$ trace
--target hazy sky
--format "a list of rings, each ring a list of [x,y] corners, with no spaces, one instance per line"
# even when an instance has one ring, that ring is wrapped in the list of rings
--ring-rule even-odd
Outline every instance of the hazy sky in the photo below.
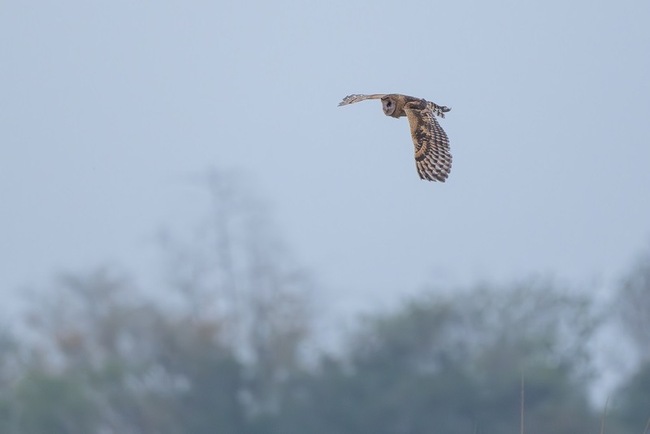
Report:
[[[142,276],[158,275],[154,236],[161,227],[189,228],[205,210],[207,193],[191,179],[211,167],[240,171],[256,192],[270,202],[273,215],[297,261],[306,266],[338,303],[380,300],[413,291],[429,282],[464,283],[480,279],[508,280],[546,271],[573,282],[616,279],[650,240],[650,1],[463,1],[145,1],[0,1],[0,286],[4,294],[26,285],[40,284],[60,270],[85,271],[102,264],[118,264]],[[385,117],[377,100],[341,108],[336,105],[348,93],[400,92],[422,97],[453,108],[441,123],[450,139],[455,164],[446,184],[423,182],[416,175],[407,121]]]

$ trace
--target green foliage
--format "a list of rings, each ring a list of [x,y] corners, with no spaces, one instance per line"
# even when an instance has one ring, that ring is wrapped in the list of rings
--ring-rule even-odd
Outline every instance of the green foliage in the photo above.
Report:
[[[62,279],[51,295],[63,303],[44,303],[34,327],[54,346],[37,346],[28,351],[10,344],[7,352],[35,354],[26,360],[27,372],[0,397],[0,415],[6,416],[3,432],[35,433],[65,433],[110,431],[125,433],[218,433],[265,434],[429,433],[514,432],[519,426],[521,376],[525,379],[527,432],[575,433],[592,431],[598,423],[587,402],[590,365],[586,346],[596,323],[589,304],[582,296],[570,295],[550,281],[529,281],[506,287],[479,286],[444,297],[425,294],[392,311],[368,316],[337,356],[324,356],[315,368],[306,368],[297,357],[294,344],[269,346],[269,342],[295,342],[294,327],[281,328],[285,322],[268,317],[258,324],[274,325],[273,333],[259,333],[257,344],[239,348],[230,338],[234,318],[215,315],[208,304],[174,311],[133,297],[130,280],[102,270],[88,276]],[[272,312],[291,312],[285,307]]]
[[[530,426],[537,432],[571,433],[588,431],[595,423],[588,405],[584,372],[588,372],[586,341],[595,323],[584,297],[567,295],[547,282],[530,282],[509,288],[479,288],[447,298],[425,297],[412,301],[396,312],[372,317],[352,340],[344,360],[325,359],[318,372],[305,376],[291,386],[287,399],[288,414],[277,432],[290,433],[308,432],[327,433],[415,433],[513,432],[519,424],[520,390],[521,374],[525,376],[527,394],[526,409]]]
[[[621,281],[616,296],[617,303],[612,311],[622,326],[622,339],[628,338],[633,343],[640,362],[637,368],[620,386],[613,396],[612,424],[619,433],[640,434],[650,418],[650,248],[646,248],[637,258]]]
[[[18,432],[26,434],[35,434],[46,433],[59,434],[87,433],[91,431],[97,416],[97,410],[92,402],[89,392],[80,379],[73,376],[55,376],[40,372],[33,372],[26,375],[18,385],[15,392],[14,403],[10,417],[11,423]]]
[[[618,309],[619,317],[628,337],[631,337],[636,346],[638,351],[642,358],[650,361],[650,248],[649,248],[640,255],[622,280],[617,296],[619,311]]]
[[[618,389],[614,399],[615,405],[615,410],[614,414],[615,420],[619,425],[621,431],[628,433],[640,433],[650,417],[650,362],[646,362]]]

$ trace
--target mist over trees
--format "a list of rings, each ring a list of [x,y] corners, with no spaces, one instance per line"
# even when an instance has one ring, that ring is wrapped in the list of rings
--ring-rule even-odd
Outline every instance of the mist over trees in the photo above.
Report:
[[[638,358],[637,367],[612,394],[607,433],[641,433],[650,413],[650,251],[642,254],[619,284],[616,307],[600,312],[586,291],[577,291],[549,278],[529,278],[503,285],[478,284],[467,288],[433,288],[390,309],[359,318],[355,331],[342,334],[337,351],[325,351],[314,332],[315,318],[336,329],[335,321],[319,317],[311,278],[285,249],[264,205],[231,180],[212,173],[207,182],[213,209],[190,238],[167,233],[161,236],[163,272],[160,289],[141,288],[129,272],[108,268],[79,273],[65,273],[31,294],[20,323],[0,326],[0,434],[152,433],[349,434],[492,433],[519,432],[522,378],[525,392],[525,432],[578,433],[597,432],[603,408],[594,407],[589,394],[597,374],[594,362],[593,336],[609,321],[619,321],[621,333],[634,344]]]

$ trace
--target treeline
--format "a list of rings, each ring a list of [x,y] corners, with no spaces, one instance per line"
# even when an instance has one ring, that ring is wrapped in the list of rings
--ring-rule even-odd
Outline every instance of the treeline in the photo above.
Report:
[[[603,327],[618,324],[618,333],[634,345],[637,368],[610,397],[605,433],[641,433],[650,415],[650,254],[643,255],[621,283],[616,299],[604,312],[584,293],[568,290],[552,280],[532,279],[502,286],[479,285],[461,290],[433,289],[390,311],[364,317],[355,331],[345,334],[337,351],[323,352],[313,331],[313,318],[319,314],[311,296],[312,285],[307,275],[289,260],[268,224],[264,207],[251,205],[213,179],[214,216],[185,243],[163,236],[165,253],[164,282],[158,291],[140,289],[135,278],[107,269],[80,275],[65,275],[33,294],[19,324],[7,325],[0,337],[0,433],[17,434],[161,433],[280,434],[518,433],[520,429],[521,383],[524,379],[525,433],[598,433],[603,409],[590,405],[590,390],[598,374],[593,356],[604,349],[594,348],[594,337]]]

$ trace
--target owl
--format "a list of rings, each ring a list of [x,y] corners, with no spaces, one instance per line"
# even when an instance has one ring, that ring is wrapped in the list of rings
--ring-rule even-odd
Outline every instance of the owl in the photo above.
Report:
[[[338,105],[342,106],[370,99],[380,99],[382,103],[384,114],[396,118],[406,116],[409,122],[412,140],[415,147],[415,159],[416,167],[419,177],[424,180],[445,182],[451,170],[452,158],[449,148],[448,137],[434,116],[442,116],[451,109],[422,99],[400,94],[374,94],[370,95],[358,94],[352,94],[344,98]]]

